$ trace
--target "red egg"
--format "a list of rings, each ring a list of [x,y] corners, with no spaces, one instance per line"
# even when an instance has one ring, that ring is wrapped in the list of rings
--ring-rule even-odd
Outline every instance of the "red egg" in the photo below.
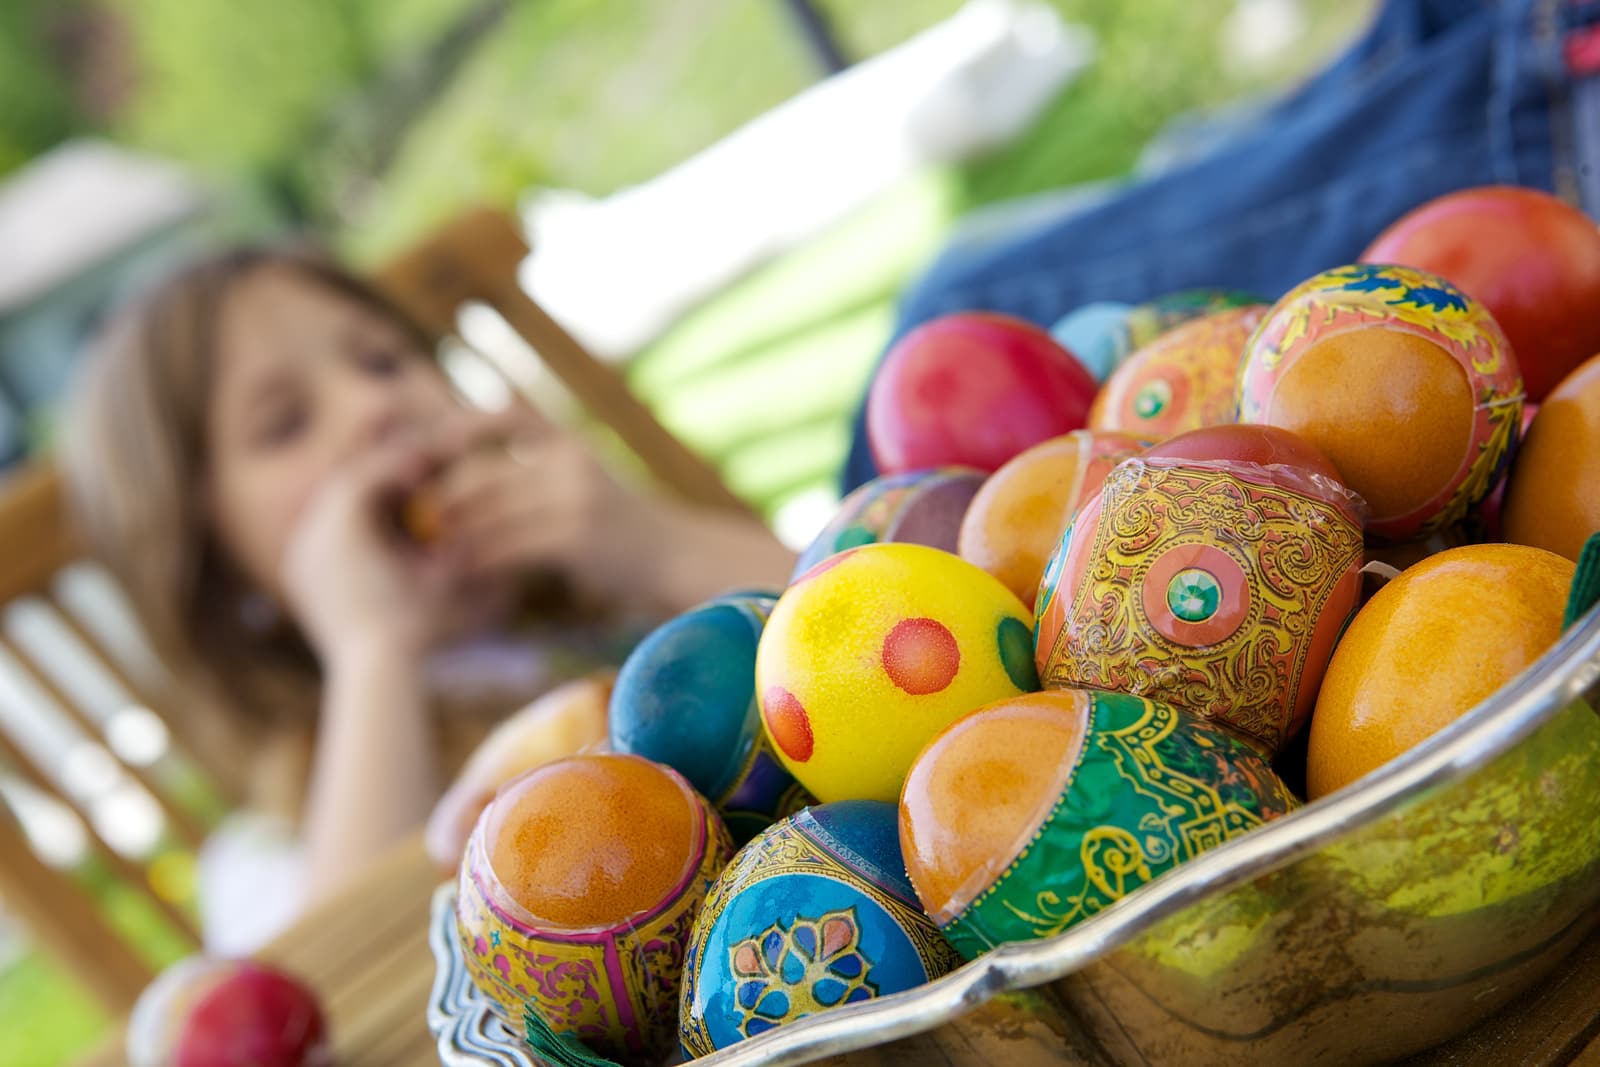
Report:
[[[130,1017],[127,1035],[128,1060],[135,1067],[330,1067],[333,1058],[325,1021],[315,995],[298,980],[253,961],[191,957],[165,970],[142,994]]]
[[[1422,205],[1387,228],[1362,255],[1363,262],[1399,264],[1424,269],[1447,279],[1485,305],[1512,345],[1529,400],[1541,400],[1571,371],[1600,348],[1600,232],[1592,218],[1555,197],[1536,190],[1505,186],[1490,186],[1459,191]]]
[[[1231,461],[1266,466],[1278,465],[1300,467],[1342,484],[1338,471],[1324,453],[1293,432],[1268,425],[1233,424],[1193,430],[1154,445],[1143,453],[1144,458]]]
[[[948,465],[967,466],[991,473],[1030,446],[1083,427],[1098,385],[1079,361],[1043,330],[1013,317],[986,313],[960,313],[933,320],[907,334],[888,352],[868,394],[867,433],[877,466],[884,474]]]

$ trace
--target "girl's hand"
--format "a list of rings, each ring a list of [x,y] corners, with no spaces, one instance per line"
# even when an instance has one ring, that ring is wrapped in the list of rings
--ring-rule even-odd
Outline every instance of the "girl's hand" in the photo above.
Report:
[[[465,574],[472,580],[508,580],[539,568],[558,568],[583,589],[612,598],[638,596],[637,574],[649,553],[651,513],[641,500],[621,488],[578,440],[551,428],[525,407],[489,416],[475,416],[469,425],[458,431],[459,458],[447,468],[439,484],[440,525],[446,545],[461,555]],[[494,447],[471,447],[489,441]]]
[[[326,668],[352,650],[380,647],[388,654],[416,657],[432,646],[456,620],[462,584],[461,560],[447,548],[425,550],[400,533],[395,517],[398,502],[425,480],[437,466],[437,459],[413,439],[395,440],[377,446],[324,481],[302,515],[282,562],[282,585],[289,608]]]

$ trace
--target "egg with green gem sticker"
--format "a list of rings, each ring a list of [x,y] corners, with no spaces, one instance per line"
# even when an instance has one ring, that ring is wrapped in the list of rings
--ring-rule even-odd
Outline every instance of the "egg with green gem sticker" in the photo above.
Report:
[[[1161,874],[1298,807],[1296,799],[1260,754],[1225,729],[1172,705],[1125,694],[1056,690],[1013,698],[976,710],[941,733],[918,755],[905,784],[900,809],[900,842],[910,879],[921,902],[961,955],[970,959],[1000,944],[1050,937],[1090,918]]]
[[[1119,465],[1106,478],[1099,494],[1079,511],[1046,566],[1037,599],[1036,666],[1046,689],[1089,688],[1139,695],[1171,703],[1224,724],[1271,757],[1306,725],[1337,638],[1357,605],[1363,556],[1361,501],[1342,484],[1327,459],[1289,432],[1267,427],[1224,426],[1190,431]]]
[[[835,515],[799,557],[793,573],[796,578],[835,553],[870,543],[892,542],[922,544],[952,552],[957,550],[959,533],[967,508],[987,477],[982,472],[962,467],[941,467],[882,476],[857,488],[842,501]]]
[[[1032,655],[1032,615],[1009,589],[987,572],[949,553],[919,545],[877,543],[828,557],[790,585],[768,619],[756,656],[756,687],[765,728],[782,763],[804,787],[824,802],[854,799],[896,800],[907,769],[924,743],[954,720],[982,705],[1038,688]]]
[[[1264,305],[1247,305],[1210,314],[1180,325],[1138,350],[1110,376],[1092,406],[1088,420],[1091,429],[1120,431],[1158,440],[1203,427],[1234,422],[1236,376],[1245,346],[1267,309]]]

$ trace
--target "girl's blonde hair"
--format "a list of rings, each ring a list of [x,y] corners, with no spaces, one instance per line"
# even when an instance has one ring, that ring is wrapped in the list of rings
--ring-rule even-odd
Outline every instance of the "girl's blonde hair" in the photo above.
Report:
[[[245,280],[265,269],[288,270],[400,323],[429,352],[432,339],[378,291],[317,253],[293,246],[245,246],[210,256],[180,269],[117,315],[92,345],[76,382],[61,436],[61,457],[70,504],[89,547],[124,588],[157,653],[178,681],[184,697],[170,712],[183,732],[213,754],[296,735],[308,746],[314,721],[319,674],[310,651],[293,627],[249,618],[253,593],[216,538],[201,496],[207,468],[207,418],[219,323],[227,298]],[[204,708],[226,707],[224,721]]]

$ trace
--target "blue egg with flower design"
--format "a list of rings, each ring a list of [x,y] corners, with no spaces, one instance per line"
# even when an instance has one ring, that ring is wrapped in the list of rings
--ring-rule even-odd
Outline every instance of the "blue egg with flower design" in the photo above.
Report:
[[[699,606],[663,624],[641,642],[620,669],[609,705],[609,740],[613,750],[647,758],[678,770],[718,810],[736,841],[746,841],[778,819],[814,801],[779,762],[763,728],[755,692],[755,658],[758,641],[777,596],[753,591],[727,595]]]
[[[702,1056],[809,1015],[907,990],[943,975],[962,962],[919,903],[907,875],[899,846],[897,805],[857,799],[814,806],[776,823],[744,847],[714,884],[694,928],[686,954],[680,1006],[680,1039],[686,1056]]]

